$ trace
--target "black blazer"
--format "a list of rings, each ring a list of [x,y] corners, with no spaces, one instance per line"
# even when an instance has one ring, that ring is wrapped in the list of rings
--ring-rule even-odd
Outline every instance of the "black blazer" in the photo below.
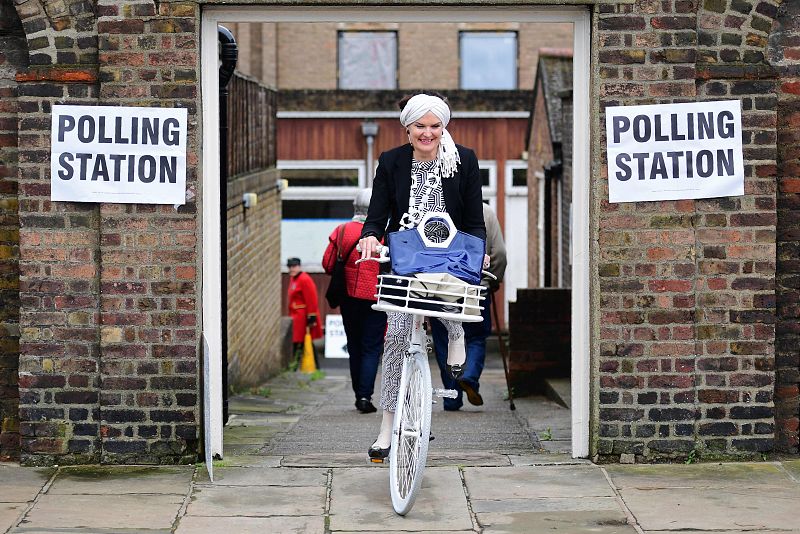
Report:
[[[366,220],[361,235],[375,235],[379,240],[387,233],[399,230],[400,217],[407,211],[411,184],[411,170],[413,150],[411,143],[381,153],[372,188],[372,195]],[[457,229],[486,240],[486,231],[483,216],[481,182],[477,157],[473,150],[456,144],[461,160],[454,175],[442,180],[443,195],[446,209]]]

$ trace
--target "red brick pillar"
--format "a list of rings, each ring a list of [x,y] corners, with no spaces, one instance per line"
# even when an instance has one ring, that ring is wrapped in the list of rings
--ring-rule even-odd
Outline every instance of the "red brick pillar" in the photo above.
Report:
[[[17,188],[17,146],[18,142],[17,105],[16,71],[26,66],[28,61],[27,44],[21,22],[11,2],[4,1],[0,3],[0,64],[4,67],[0,72],[0,461],[17,459],[19,455],[18,380],[19,341],[19,230]]]
[[[697,454],[751,455],[774,449],[775,312],[776,144],[776,80],[765,54],[777,0],[675,0],[666,2],[641,0],[633,4],[599,7],[598,30],[601,105],[628,105],[738,98],[742,103],[746,196],[715,199],[609,204],[605,172],[599,191],[600,378],[597,451],[602,455],[634,454],[646,459]]]
[[[16,79],[18,83],[20,266],[20,361],[19,370],[22,461],[30,465],[95,462],[99,460],[100,443],[99,426],[99,209],[93,204],[50,202],[50,121],[52,105],[58,103],[93,105],[97,103],[97,59],[93,7],[88,3],[55,3],[15,2],[16,9],[28,38],[29,68],[18,73]]]
[[[198,449],[199,407],[199,328],[198,239],[201,233],[194,195],[197,190],[198,140],[196,127],[199,108],[199,7],[193,3],[161,2],[157,10],[154,1],[124,6],[109,2],[99,8],[97,21],[101,78],[100,102],[107,105],[184,107],[189,109],[189,133],[187,161],[187,187],[191,197],[184,206],[103,204],[100,210],[100,318],[102,458],[107,463],[182,463],[195,461]]]
[[[778,214],[777,237],[777,305],[776,346],[776,384],[775,389],[777,448],[782,451],[797,454],[799,449],[800,403],[800,138],[800,48],[800,6],[795,2],[783,2],[772,35],[771,59],[775,62],[780,76],[780,83],[778,95],[778,181],[777,204]]]

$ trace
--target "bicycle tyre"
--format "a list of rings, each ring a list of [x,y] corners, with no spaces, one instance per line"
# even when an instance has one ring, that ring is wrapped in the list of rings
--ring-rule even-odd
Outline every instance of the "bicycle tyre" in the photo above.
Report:
[[[427,360],[424,354],[418,352],[404,357],[390,452],[390,490],[394,511],[400,515],[406,515],[411,509],[421,487],[427,456],[430,432],[432,393],[430,372]]]

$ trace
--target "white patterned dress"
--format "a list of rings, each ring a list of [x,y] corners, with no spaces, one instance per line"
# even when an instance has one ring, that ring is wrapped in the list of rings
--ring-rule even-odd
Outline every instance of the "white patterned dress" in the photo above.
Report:
[[[387,330],[385,338],[382,371],[382,382],[380,404],[382,409],[394,412],[396,408],[403,357],[408,348],[413,318],[411,314],[390,311],[387,315]],[[419,161],[412,158],[411,181],[409,200],[409,211],[401,217],[400,226],[404,229],[415,228],[426,213],[431,212],[441,213],[446,211],[441,182],[438,172],[438,160],[428,161]],[[449,341],[454,341],[464,336],[463,326],[460,322],[441,320],[448,332]]]

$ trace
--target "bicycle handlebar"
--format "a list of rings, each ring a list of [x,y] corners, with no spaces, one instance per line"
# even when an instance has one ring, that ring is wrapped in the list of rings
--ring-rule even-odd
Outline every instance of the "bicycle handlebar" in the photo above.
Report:
[[[364,261],[375,261],[379,263],[386,263],[390,261],[390,258],[388,257],[389,251],[389,247],[385,245],[378,244],[375,249],[379,256],[375,257],[361,258],[354,263],[358,264]],[[361,251],[361,247],[358,245],[356,246],[357,251]]]

